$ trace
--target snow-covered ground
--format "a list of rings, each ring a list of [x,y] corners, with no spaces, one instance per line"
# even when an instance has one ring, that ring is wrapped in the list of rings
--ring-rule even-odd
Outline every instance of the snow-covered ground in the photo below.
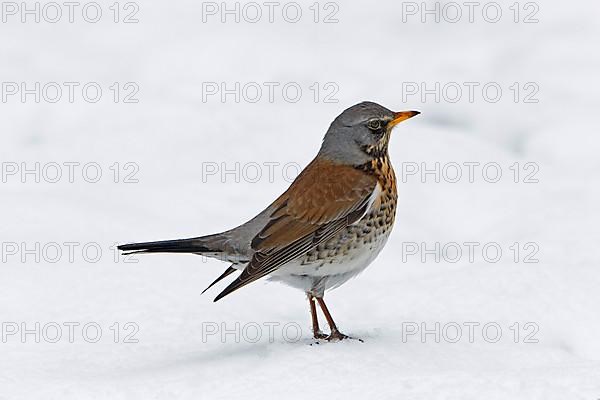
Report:
[[[20,6],[2,2],[0,79],[3,83],[0,107],[0,160],[2,164],[0,233],[2,264],[0,268],[0,399],[358,398],[453,399],[596,399],[600,398],[600,332],[599,196],[598,75],[599,4],[594,1],[518,3],[520,22],[514,23],[514,2],[499,2],[502,20],[492,24],[482,17],[483,1],[469,24],[466,5],[460,23],[405,14],[421,4],[391,1],[318,3],[320,23],[316,23],[313,2],[299,2],[303,15],[298,23],[285,22],[278,5],[271,24],[264,4],[260,22],[245,22],[256,14],[248,6],[239,23],[201,12],[221,3],[144,1],[136,7],[119,3],[119,21],[134,11],[139,23],[114,23],[113,2],[99,1],[103,14],[98,24],[85,22],[78,7],[70,24],[66,5],[60,22],[21,22]],[[227,265],[192,255],[152,255],[124,261],[110,248],[116,243],[196,236],[230,228],[254,215],[289,185],[290,178],[315,155],[327,126],[342,109],[363,100],[373,100],[395,110],[418,109],[423,114],[396,127],[390,151],[401,183],[397,225],[385,250],[364,274],[326,296],[342,331],[365,340],[315,344],[311,341],[308,306],[302,293],[274,283],[258,282],[219,302],[211,302],[219,289],[199,294]],[[224,101],[206,92],[221,84],[247,86],[238,103],[230,93]],[[94,104],[82,98],[81,88],[90,81],[103,90],[101,99]],[[33,90],[36,81],[48,86],[37,104],[32,93],[22,101],[20,83]],[[440,82],[440,99],[411,93],[423,83],[430,89]],[[280,89],[286,85],[303,89],[298,102],[286,101]],[[63,89],[63,98],[51,104],[56,84]],[[22,172],[39,162],[40,177]],[[137,103],[122,102],[138,86]],[[251,103],[257,84],[264,91],[261,100]],[[65,82],[77,82],[72,103]],[[272,103],[265,82],[277,82]],[[440,163],[439,183],[433,173],[420,175]],[[503,89],[499,101],[491,102],[496,87]],[[322,23],[332,12],[338,23]],[[475,89],[471,103],[465,81]],[[463,176],[452,184],[458,166]],[[458,85],[464,93],[453,103]],[[120,101],[113,101],[117,81]],[[448,5],[446,19],[455,17]]]

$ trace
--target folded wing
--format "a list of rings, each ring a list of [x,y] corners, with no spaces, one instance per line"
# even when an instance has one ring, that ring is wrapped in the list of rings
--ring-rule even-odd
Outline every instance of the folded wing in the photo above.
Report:
[[[273,211],[264,227],[253,239],[251,245],[254,252],[251,260],[239,276],[214,299],[216,301],[244,286],[271,273],[287,263],[299,257],[332,237],[343,229],[359,220],[367,211],[374,199],[377,182],[375,177],[351,166],[336,164],[328,160],[314,159],[298,177],[286,192],[281,195],[271,206]]]

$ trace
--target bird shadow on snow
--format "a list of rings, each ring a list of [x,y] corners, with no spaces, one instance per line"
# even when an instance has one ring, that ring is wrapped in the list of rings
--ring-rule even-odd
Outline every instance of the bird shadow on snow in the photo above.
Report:
[[[266,359],[270,357],[281,355],[287,357],[297,355],[298,351],[309,352],[325,351],[330,352],[342,348],[346,350],[350,348],[359,349],[377,341],[377,336],[369,335],[365,332],[362,336],[352,336],[361,338],[364,342],[354,339],[347,339],[340,342],[330,342],[308,338],[302,338],[297,341],[275,340],[271,342],[244,343],[228,342],[213,344],[201,344],[192,351],[174,354],[170,352],[168,357],[158,357],[151,361],[147,360],[141,365],[128,368],[124,367],[119,372],[120,377],[124,374],[137,375],[142,375],[159,371],[176,371],[207,366],[214,370],[215,363],[221,362],[230,365],[237,363],[244,365],[243,361],[247,360]],[[196,350],[203,345],[211,347],[205,350]]]

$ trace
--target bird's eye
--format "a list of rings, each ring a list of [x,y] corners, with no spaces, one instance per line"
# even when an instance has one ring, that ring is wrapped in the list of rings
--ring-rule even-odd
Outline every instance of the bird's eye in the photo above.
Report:
[[[367,126],[370,130],[376,131],[380,129],[382,124],[380,119],[372,119],[368,121]]]

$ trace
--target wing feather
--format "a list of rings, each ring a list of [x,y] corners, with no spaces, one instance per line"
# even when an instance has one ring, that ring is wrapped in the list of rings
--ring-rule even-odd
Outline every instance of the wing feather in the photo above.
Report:
[[[330,161],[315,159],[298,177],[286,192],[272,204],[274,210],[268,222],[252,241],[253,257],[241,274],[224,290],[214,299],[216,301],[238,289],[273,272],[283,265],[299,257],[332,237],[346,227],[360,219],[371,205],[377,182],[375,177],[353,167],[334,163]]]

